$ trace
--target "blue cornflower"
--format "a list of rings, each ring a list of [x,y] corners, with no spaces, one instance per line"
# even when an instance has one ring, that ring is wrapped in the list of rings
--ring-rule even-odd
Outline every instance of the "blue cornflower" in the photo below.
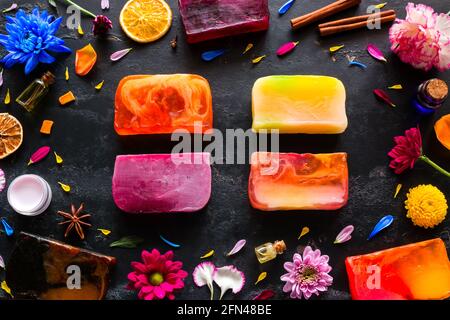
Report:
[[[0,44],[9,52],[0,62],[3,63],[5,68],[10,68],[18,63],[25,64],[25,74],[28,74],[40,63],[52,64],[56,59],[47,52],[57,52],[72,53],[71,49],[65,46],[63,40],[55,35],[63,18],[59,17],[56,20],[54,16],[48,14],[45,10],[41,12],[36,7],[31,14],[26,14],[23,10],[19,10],[15,17],[7,16],[7,20],[6,29],[8,33],[7,35],[0,34]]]

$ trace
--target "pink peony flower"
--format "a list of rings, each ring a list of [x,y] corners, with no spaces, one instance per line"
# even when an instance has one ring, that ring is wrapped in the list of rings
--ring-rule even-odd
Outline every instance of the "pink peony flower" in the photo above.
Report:
[[[159,251],[154,249],[150,252],[143,250],[141,255],[143,262],[131,262],[131,266],[135,270],[127,275],[130,282],[127,289],[139,291],[138,296],[139,299],[148,300],[169,298],[171,301],[175,298],[174,293],[184,287],[184,279],[188,276],[187,272],[181,269],[183,264],[179,261],[172,261],[173,256],[173,252],[169,251],[161,255]]]
[[[411,64],[413,67],[427,71],[434,67],[442,71],[450,68],[450,17],[446,14],[437,14],[431,7],[421,4],[408,3],[406,10],[407,14],[405,19],[396,19],[396,23],[391,27],[389,33],[391,45],[391,49],[398,55],[403,62]]]
[[[321,255],[320,250],[312,250],[310,246],[307,246],[303,252],[303,256],[297,253],[293,257],[293,262],[286,262],[284,265],[285,270],[289,272],[283,275],[282,275],[280,279],[286,282],[283,288],[283,292],[290,292],[290,297],[294,299],[301,299],[303,294],[305,299],[309,299],[313,294],[317,295],[321,292],[327,291],[328,287],[332,284],[333,278],[328,274],[332,268],[328,265],[329,257],[326,255]]]

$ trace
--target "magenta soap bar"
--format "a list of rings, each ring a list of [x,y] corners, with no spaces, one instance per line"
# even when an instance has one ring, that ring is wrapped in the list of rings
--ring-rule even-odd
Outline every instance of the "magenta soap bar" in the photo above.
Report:
[[[208,202],[211,192],[211,176],[210,153],[184,153],[182,154],[155,154],[133,155],[120,155],[116,157],[112,186],[113,199],[116,205],[122,210],[129,213],[151,213],[174,212],[193,212],[202,209]]]
[[[179,0],[179,8],[182,20],[185,28],[188,43],[193,43],[245,33],[267,30],[269,26],[269,17],[268,0]]]

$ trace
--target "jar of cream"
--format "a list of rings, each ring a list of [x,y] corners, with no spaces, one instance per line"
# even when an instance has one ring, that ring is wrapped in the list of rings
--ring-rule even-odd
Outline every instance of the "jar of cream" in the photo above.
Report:
[[[7,198],[10,205],[17,213],[28,216],[35,216],[40,214],[46,210],[49,206],[52,198],[52,192],[50,187],[46,180],[37,175],[31,174],[26,174],[15,178],[9,185],[7,193]]]

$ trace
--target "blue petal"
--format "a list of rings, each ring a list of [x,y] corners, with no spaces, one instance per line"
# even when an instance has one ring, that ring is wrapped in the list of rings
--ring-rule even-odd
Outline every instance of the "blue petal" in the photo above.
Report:
[[[39,61],[39,59],[37,55],[33,54],[29,60],[27,62],[25,66],[25,74],[29,74],[31,71],[35,69]]]
[[[42,51],[41,52],[39,55],[39,62],[44,63],[50,64],[54,62],[55,60],[55,58],[47,53],[48,52]]]
[[[380,219],[380,220],[375,226],[373,230],[369,236],[368,239],[369,240],[371,239],[382,230],[386,228],[391,225],[394,219],[395,218],[391,215],[387,215]]]
[[[3,227],[7,236],[12,236],[14,234],[14,230],[7,222],[5,218],[2,218],[1,221],[3,225]]]
[[[3,64],[4,62],[4,67],[8,69],[14,66],[18,61],[16,60],[11,59],[11,58],[13,54],[11,53],[10,53],[2,59]]]
[[[280,7],[278,11],[280,15],[282,15],[286,13],[292,6],[294,4],[295,0],[290,0],[288,1]]]
[[[227,51],[224,49],[219,49],[217,50],[207,51],[202,53],[201,58],[205,61],[210,61],[224,54]]]
[[[54,34],[58,29],[62,21],[62,17],[60,17],[54,21],[49,25],[48,32],[50,34]]]

